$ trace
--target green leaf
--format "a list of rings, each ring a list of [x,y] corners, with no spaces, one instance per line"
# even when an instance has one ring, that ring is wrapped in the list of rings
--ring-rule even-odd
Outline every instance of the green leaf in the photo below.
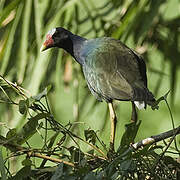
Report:
[[[50,141],[48,145],[49,150],[53,145],[57,137],[59,135],[59,132],[57,132],[50,138]],[[63,138],[65,140],[64,138]],[[63,137],[64,137],[64,136]],[[63,142],[64,142],[64,141]]]
[[[19,103],[19,111],[21,114],[25,114],[27,111],[27,107],[28,109],[27,105],[27,101],[25,100],[20,100]]]
[[[39,92],[39,87],[41,83],[43,78],[46,76],[45,74],[47,70],[48,65],[50,60],[50,51],[45,52],[47,53],[41,53],[40,55],[40,52],[36,58],[36,64],[35,62],[34,67],[31,73],[31,77],[30,81],[28,85],[28,89],[33,93],[31,94],[37,94],[38,90]],[[36,78],[36,83],[34,83],[34,81]],[[41,70],[39,69],[41,66]]]
[[[7,18],[12,10],[16,8],[17,4],[18,6],[20,1],[22,2],[22,0],[13,0],[12,2],[8,4],[8,7],[7,5],[1,13],[0,18],[0,27],[2,23],[6,18]]]
[[[40,113],[35,116],[31,118],[29,118],[29,120],[17,134],[17,132],[15,128],[14,129],[10,129],[7,134],[6,137],[6,138],[14,143],[20,144],[20,145],[22,144],[35,134],[37,130],[36,130],[38,126],[38,121],[49,116],[49,114],[47,113]]]
[[[69,152],[70,152],[72,161],[78,163],[76,162],[80,162],[84,156],[84,154],[80,149],[75,147],[76,146],[70,146],[72,147],[68,148]]]
[[[95,173],[91,171],[92,172],[90,172],[82,179],[85,180],[96,180]],[[103,179],[103,178],[102,177],[102,179]]]
[[[22,144],[35,134],[37,130],[36,130],[38,126],[38,121],[49,116],[49,114],[47,113],[40,113],[35,116],[31,118],[28,119],[30,120],[26,123],[18,134],[19,141],[18,139],[17,143],[19,144]]]
[[[4,143],[6,142],[4,141],[8,140],[3,136],[0,135],[0,145]]]
[[[11,129],[10,129],[6,135],[7,140],[8,139],[15,138],[17,136],[17,132],[15,128]]]
[[[142,147],[144,148],[138,151],[135,151],[137,152],[133,154],[134,159],[135,158],[140,158],[143,154],[143,156],[147,155],[146,156],[151,153],[149,153],[149,147],[152,145],[149,144],[147,145],[144,147]]]
[[[24,125],[20,132],[18,134],[19,141],[18,139],[17,143],[21,145],[22,144],[28,140],[30,138],[36,133],[36,129],[38,125],[38,122],[36,121],[28,121],[28,123]]]
[[[125,129],[126,129],[121,139],[120,145],[117,151],[118,153],[122,153],[123,152],[129,148],[130,143],[133,143],[137,134],[139,127],[141,123],[141,121],[137,121],[139,122],[133,122],[125,125]]]
[[[92,149],[87,152],[87,153],[93,155],[94,155],[94,149]]]
[[[28,108],[29,107],[31,107],[34,102],[35,102],[37,101],[33,98],[31,97],[27,99]]]
[[[31,166],[32,165],[32,161],[28,158],[24,160],[23,159],[22,164],[24,166]]]
[[[84,133],[86,141],[88,141],[88,142],[93,144],[94,145],[95,145],[97,136],[94,130],[85,130]]]
[[[6,177],[5,166],[2,153],[2,147],[0,150],[0,166],[1,178],[2,180],[6,180],[7,178]]]
[[[7,42],[5,46],[5,50],[3,59],[0,70],[1,72],[1,74],[2,76],[5,72],[9,62],[11,53],[12,47],[14,40],[16,29],[18,25],[22,11],[23,7],[23,5],[21,2],[17,9],[16,15],[9,33]],[[1,25],[1,21],[0,23]]]
[[[55,172],[51,179],[51,180],[55,180],[60,179],[63,175],[63,173],[64,169],[63,171],[64,165],[65,164],[61,163],[58,165],[58,167]]]
[[[28,63],[27,59],[27,55],[28,51],[27,52],[29,41],[29,35],[30,27],[29,29],[30,23],[31,14],[32,0],[27,0],[25,3],[24,11],[23,16],[22,28],[21,37],[19,52],[18,67],[18,76],[19,82],[21,82],[23,81],[26,68],[26,64]]]
[[[129,6],[126,12],[126,13],[121,20],[121,25],[112,33],[112,37],[116,38],[117,39],[124,33],[122,32],[126,32],[125,28],[126,29],[127,29],[130,23],[128,22],[131,22],[134,17],[134,15],[137,11],[137,8],[140,8],[141,6],[138,4],[142,4],[140,3],[135,2],[137,1],[133,1]],[[140,6],[140,7],[138,7],[139,6]]]
[[[133,170],[130,168],[133,161],[132,159],[128,159],[126,160],[122,162],[121,161],[120,168],[122,171],[126,171],[126,173],[129,169]]]
[[[161,5],[162,4],[166,2],[164,0],[160,0],[158,1],[150,2],[149,11],[146,11],[145,8],[143,9],[142,13],[140,13],[138,18],[137,18],[139,22],[135,21],[134,21],[135,23],[133,24],[138,25],[136,24],[140,25],[138,26],[136,31],[135,32],[135,39],[138,40],[143,37],[143,40],[146,33],[147,35],[148,30],[151,28],[155,18],[157,18],[157,13],[158,15]],[[134,30],[134,26],[132,29]]]
[[[168,156],[164,156],[163,159],[166,165],[171,165],[172,167],[172,165],[177,168],[180,168],[180,163],[176,162],[178,161],[173,158],[174,157]]]
[[[17,172],[15,176],[14,175],[12,179],[14,180],[29,179],[28,176],[30,176],[31,171],[31,167],[30,166],[26,166],[24,167]]]
[[[46,87],[42,92],[37,95],[32,97],[34,99],[37,101],[40,101],[40,99],[46,96],[47,96],[47,95],[51,88],[51,85],[50,85]]]

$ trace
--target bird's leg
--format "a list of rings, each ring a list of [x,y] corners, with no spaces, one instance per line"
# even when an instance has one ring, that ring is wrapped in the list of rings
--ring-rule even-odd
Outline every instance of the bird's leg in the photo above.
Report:
[[[137,122],[137,114],[135,105],[133,101],[132,102],[132,111],[131,118],[131,122]]]
[[[108,104],[110,115],[111,124],[111,128],[110,143],[110,151],[114,151],[114,145],[115,137],[116,127],[117,119],[113,105],[113,103],[112,102],[108,103]]]

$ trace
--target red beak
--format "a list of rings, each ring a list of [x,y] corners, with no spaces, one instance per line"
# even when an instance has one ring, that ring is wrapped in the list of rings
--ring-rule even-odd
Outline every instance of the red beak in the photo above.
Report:
[[[52,47],[54,44],[54,40],[52,39],[52,35],[48,34],[47,33],[46,39],[42,46],[41,47],[40,51],[42,52],[43,51],[47,49]]]

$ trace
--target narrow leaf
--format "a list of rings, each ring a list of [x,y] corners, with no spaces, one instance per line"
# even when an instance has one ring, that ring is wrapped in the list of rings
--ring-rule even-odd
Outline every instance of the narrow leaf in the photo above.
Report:
[[[24,166],[31,166],[32,165],[32,161],[28,158],[24,160],[23,159],[22,164]]]
[[[9,33],[9,35],[5,49],[4,56],[3,61],[2,59],[2,64],[0,69],[1,73],[2,76],[5,72],[9,62],[9,58],[11,53],[12,46],[14,41],[15,31],[16,33],[17,26],[19,22],[23,7],[23,5],[21,2],[17,9],[16,16],[13,22],[12,27]]]
[[[0,20],[0,27],[2,23],[9,15],[10,13],[13,9],[16,9],[16,6],[22,2],[22,0],[13,0],[12,2],[8,4],[8,7],[7,5],[1,13]]]
[[[21,114],[25,114],[27,111],[27,105],[25,100],[20,100],[19,103],[19,111]]]
[[[28,61],[27,56],[27,52],[29,40],[29,29],[31,13],[32,0],[26,0],[25,2],[25,6],[24,10],[23,19],[22,29],[20,45],[19,54],[20,57],[18,62],[19,67],[19,71],[18,76],[19,82],[22,82],[24,78],[25,68],[26,70],[26,65]]]
[[[34,135],[37,131],[36,128],[37,130],[38,125],[38,121],[49,116],[49,114],[45,113],[41,113],[39,114],[38,114],[35,116],[29,119],[29,120],[23,127],[19,133],[18,131],[18,139],[17,143],[21,145],[22,144]]]
[[[1,178],[2,180],[6,180],[7,178],[6,179],[5,167],[2,153],[2,147],[0,150],[0,166]]]
[[[118,153],[122,153],[123,152],[129,148],[130,143],[133,143],[137,134],[139,127],[141,123],[141,121],[137,121],[139,122],[133,122],[125,125],[125,128],[126,130],[123,135],[121,139],[121,142],[119,147],[117,151]]]

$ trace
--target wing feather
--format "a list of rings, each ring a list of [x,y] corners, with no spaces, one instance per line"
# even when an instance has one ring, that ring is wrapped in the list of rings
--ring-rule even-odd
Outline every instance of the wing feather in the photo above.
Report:
[[[93,93],[97,96],[98,99],[105,99],[107,102],[113,99],[124,100],[137,100],[139,101],[146,100],[148,96],[148,90],[146,86],[147,84],[146,69],[145,64],[142,59],[138,60],[137,61],[138,55],[119,41],[111,38],[104,38],[103,42],[98,44],[100,45],[95,47],[97,48],[92,48],[87,54],[85,58],[85,63],[83,66],[83,71],[89,87]]]

